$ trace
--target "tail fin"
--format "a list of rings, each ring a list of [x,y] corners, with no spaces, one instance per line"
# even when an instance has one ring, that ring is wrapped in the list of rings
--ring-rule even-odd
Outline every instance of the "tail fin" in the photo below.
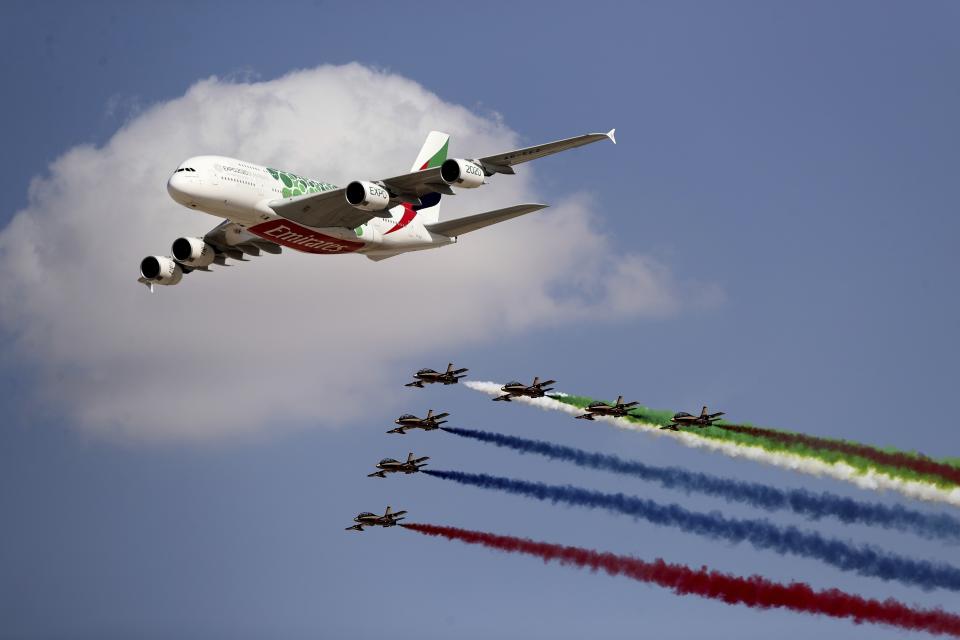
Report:
[[[708,415],[708,408],[706,405],[702,407],[701,417],[707,417]]]
[[[426,169],[438,167],[447,159],[449,140],[449,134],[432,130],[428,135],[412,167],[411,172],[421,171]],[[440,193],[432,193],[421,196],[421,204],[413,207],[418,213],[418,220],[424,224],[431,224],[439,221],[440,205]]]
[[[621,395],[619,395],[615,403],[615,406],[618,406],[623,404],[623,396]]]

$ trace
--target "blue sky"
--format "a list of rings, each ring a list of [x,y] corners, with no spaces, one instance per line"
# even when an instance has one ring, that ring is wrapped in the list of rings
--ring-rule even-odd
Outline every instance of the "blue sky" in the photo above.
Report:
[[[537,166],[533,186],[555,203],[586,192],[612,252],[638,251],[655,258],[679,282],[705,283],[722,292],[721,300],[660,317],[594,317],[411,354],[389,364],[398,388],[409,371],[455,360],[479,380],[555,376],[559,389],[609,398],[621,393],[651,406],[691,410],[708,401],[737,419],[944,455],[960,455],[960,438],[950,420],[957,382],[957,150],[960,146],[959,9],[952,3],[590,3],[590,7],[509,3],[478,6],[296,3],[13,4],[0,8],[0,65],[8,90],[3,109],[2,225],[27,206],[29,182],[75,145],[104,145],[118,129],[212,75],[238,82],[272,80],[293,70],[354,61],[411,79],[442,99],[488,117],[496,112],[524,144],[617,126],[619,146],[573,152]],[[239,637],[372,637],[392,628],[398,637],[688,637],[693,635],[894,637],[899,632],[780,612],[759,612],[672,594],[642,585],[390,530],[348,536],[342,529],[356,511],[407,508],[412,519],[469,527],[846,589],[928,605],[955,605],[955,597],[847,575],[814,563],[726,545],[604,514],[538,504],[419,477],[367,480],[368,467],[382,457],[425,453],[436,468],[458,468],[642,494],[698,509],[757,515],[719,503],[497,450],[439,433],[385,436],[393,416],[406,410],[445,409],[463,426],[494,429],[786,487],[811,487],[892,503],[907,501],[698,452],[519,406],[501,406],[461,387],[410,392],[407,406],[375,402],[382,389],[357,378],[368,399],[361,416],[334,427],[316,421],[208,442],[133,442],[107,438],[80,426],[71,412],[35,401],[48,373],[12,346],[19,336],[6,334],[1,404],[8,419],[0,434],[0,633],[7,637]],[[955,558],[957,549],[901,536],[826,522],[803,526],[924,558]],[[269,386],[284,360],[251,362]],[[339,374],[329,362],[312,372],[321,387]],[[137,203],[105,199],[104,205],[138,215]],[[196,326],[205,339],[217,340],[216,327]],[[331,112],[323,103],[315,105],[318,120]]]

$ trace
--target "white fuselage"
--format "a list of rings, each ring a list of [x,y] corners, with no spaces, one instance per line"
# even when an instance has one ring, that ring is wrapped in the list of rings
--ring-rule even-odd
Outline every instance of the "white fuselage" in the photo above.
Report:
[[[428,231],[411,205],[402,204],[380,212],[368,222],[354,229],[309,227],[278,216],[268,203],[309,193],[315,193],[336,189],[335,185],[312,180],[286,172],[231,158],[219,156],[196,156],[184,161],[168,180],[167,189],[171,197],[180,204],[231,221],[243,229],[236,229],[231,244],[239,244],[249,240],[247,233],[297,251],[319,254],[399,252],[438,247],[455,241]]]

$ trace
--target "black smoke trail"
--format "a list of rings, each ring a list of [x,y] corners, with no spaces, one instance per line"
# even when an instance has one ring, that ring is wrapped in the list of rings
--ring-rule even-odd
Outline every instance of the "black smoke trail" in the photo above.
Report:
[[[622,494],[608,494],[571,486],[550,485],[488,475],[452,471],[422,470],[427,475],[483,488],[499,490],[555,503],[606,509],[664,526],[673,526],[689,533],[737,543],[745,541],[760,549],[818,559],[837,568],[867,576],[919,586],[924,589],[942,588],[960,592],[960,569],[944,564],[910,559],[867,546],[857,546],[841,540],[826,538],[815,532],[805,532],[793,527],[781,528],[765,520],[730,519],[716,513],[707,514],[690,511],[676,504],[665,505],[649,500]]]
[[[607,454],[594,453],[570,447],[498,433],[451,427],[441,427],[445,431],[459,436],[513,449],[522,453],[533,453],[575,464],[582,467],[619,473],[658,483],[667,488],[700,493],[770,511],[789,510],[815,520],[827,517],[834,517],[845,523],[874,526],[911,532],[927,538],[939,538],[955,541],[960,540],[960,520],[945,514],[927,514],[897,505],[891,506],[859,501],[827,492],[817,493],[800,489],[782,490],[766,485],[722,478],[677,467],[657,467]]]

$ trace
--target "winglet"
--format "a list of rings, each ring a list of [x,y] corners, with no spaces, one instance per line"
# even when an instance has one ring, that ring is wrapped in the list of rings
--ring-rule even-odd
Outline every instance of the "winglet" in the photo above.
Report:
[[[615,133],[615,128],[607,132],[606,135],[614,144],[616,144]]]

